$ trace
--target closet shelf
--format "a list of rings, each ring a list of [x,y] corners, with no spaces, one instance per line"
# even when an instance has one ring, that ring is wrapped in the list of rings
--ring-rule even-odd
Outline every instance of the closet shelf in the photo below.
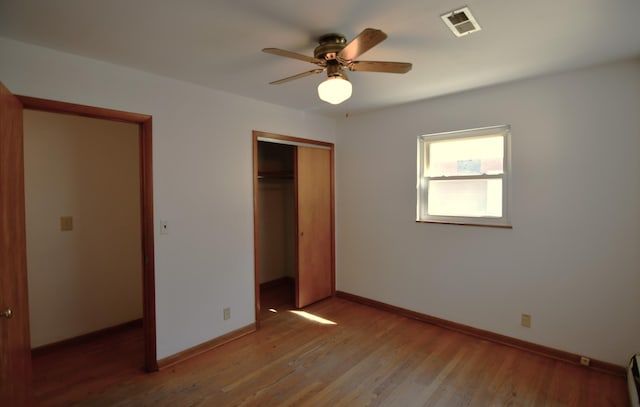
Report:
[[[258,174],[258,179],[293,179],[294,175],[293,171],[259,171]]]

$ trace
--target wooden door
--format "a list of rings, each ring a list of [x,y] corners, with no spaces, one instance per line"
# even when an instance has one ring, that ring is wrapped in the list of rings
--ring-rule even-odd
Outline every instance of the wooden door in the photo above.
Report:
[[[0,82],[0,244],[0,406],[26,406],[31,404],[31,363],[28,310],[26,254],[23,131],[22,104]]]
[[[333,200],[332,183],[332,151],[327,149],[298,146],[296,152],[296,175],[297,227],[298,238],[297,257],[296,306],[300,308],[333,295],[334,286],[333,275],[333,215],[332,204]]]

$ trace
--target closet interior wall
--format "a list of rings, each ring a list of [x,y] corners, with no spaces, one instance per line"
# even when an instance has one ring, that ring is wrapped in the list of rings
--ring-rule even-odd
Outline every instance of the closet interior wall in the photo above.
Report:
[[[258,144],[258,198],[259,224],[259,283],[262,284],[287,278],[293,280],[295,276],[296,259],[295,222],[295,180],[294,176],[295,146],[261,141]]]

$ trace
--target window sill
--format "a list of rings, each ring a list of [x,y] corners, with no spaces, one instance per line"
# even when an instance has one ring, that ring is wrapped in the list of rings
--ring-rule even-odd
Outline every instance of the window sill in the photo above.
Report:
[[[494,225],[490,224],[468,223],[448,222],[434,221],[416,220],[416,223],[434,224],[451,225],[462,226],[485,227],[493,228],[508,229],[513,229],[513,225]]]

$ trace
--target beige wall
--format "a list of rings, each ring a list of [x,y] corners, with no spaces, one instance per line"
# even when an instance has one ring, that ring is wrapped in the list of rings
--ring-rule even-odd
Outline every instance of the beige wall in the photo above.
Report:
[[[139,159],[138,154],[138,125],[27,110],[24,115],[25,153],[25,183],[27,226],[27,245],[31,336],[32,348],[140,318],[142,314]],[[73,216],[73,231],[60,231],[60,216]]]
[[[259,227],[259,257],[260,283],[276,280],[283,277],[295,278],[295,210],[294,179],[261,179],[258,185],[260,222]]]
[[[258,142],[258,169],[261,176],[258,183],[259,241],[259,282],[263,283],[285,277],[295,278],[295,246],[296,242],[295,195],[294,166],[295,146],[268,142]]]

